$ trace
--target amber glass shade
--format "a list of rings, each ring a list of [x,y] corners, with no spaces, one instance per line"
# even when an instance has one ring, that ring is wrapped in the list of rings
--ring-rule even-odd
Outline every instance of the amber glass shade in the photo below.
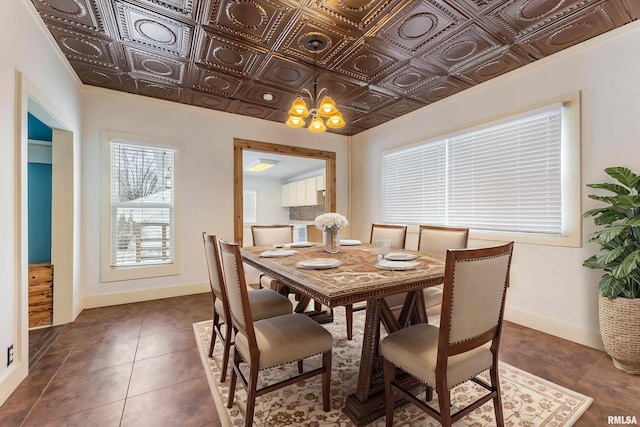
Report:
[[[293,102],[291,108],[288,112],[290,116],[299,117],[307,117],[309,114],[305,101],[301,97],[297,97]]]
[[[336,111],[336,113],[327,119],[326,126],[330,127],[331,128],[339,128],[344,127],[345,123],[340,112]]]
[[[317,116],[312,119],[312,120],[308,128],[310,132],[320,133],[326,131],[326,127],[321,117]]]
[[[286,125],[290,127],[295,128],[303,127],[305,124],[303,118],[290,115],[288,120],[286,121]]]
[[[320,103],[318,110],[318,114],[324,117],[329,117],[334,115],[337,111],[335,103],[329,96],[325,96]]]

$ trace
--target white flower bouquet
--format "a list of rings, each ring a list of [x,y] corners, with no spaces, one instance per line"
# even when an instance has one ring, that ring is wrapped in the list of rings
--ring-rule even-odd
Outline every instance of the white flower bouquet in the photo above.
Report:
[[[326,213],[320,215],[315,218],[314,223],[317,228],[324,231],[327,231],[331,233],[335,233],[344,227],[348,225],[347,219],[343,216],[337,213]]]

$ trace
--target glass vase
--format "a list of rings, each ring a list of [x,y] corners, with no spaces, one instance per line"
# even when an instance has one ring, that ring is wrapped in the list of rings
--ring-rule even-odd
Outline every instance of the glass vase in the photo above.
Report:
[[[339,230],[323,230],[323,238],[324,250],[329,253],[334,254],[339,252],[340,246],[340,235]]]

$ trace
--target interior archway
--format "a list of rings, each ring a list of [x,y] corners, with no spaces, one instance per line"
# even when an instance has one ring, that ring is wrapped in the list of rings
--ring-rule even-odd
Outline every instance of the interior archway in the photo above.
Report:
[[[243,238],[243,151],[246,150],[318,159],[326,162],[326,187],[325,210],[328,212],[335,212],[336,208],[336,153],[328,151],[319,150],[241,139],[236,138],[234,141],[234,239],[236,243],[242,244]]]

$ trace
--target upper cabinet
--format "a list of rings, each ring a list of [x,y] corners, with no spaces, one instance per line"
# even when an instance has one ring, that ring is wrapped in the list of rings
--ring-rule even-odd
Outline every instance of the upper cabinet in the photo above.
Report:
[[[325,187],[325,177],[323,174],[322,176],[314,177],[281,185],[281,207],[302,206],[324,205],[325,201],[325,197],[324,193]]]
[[[305,184],[305,198],[304,205],[306,206],[317,205],[317,181],[315,177],[313,178],[306,179],[303,181]]]

